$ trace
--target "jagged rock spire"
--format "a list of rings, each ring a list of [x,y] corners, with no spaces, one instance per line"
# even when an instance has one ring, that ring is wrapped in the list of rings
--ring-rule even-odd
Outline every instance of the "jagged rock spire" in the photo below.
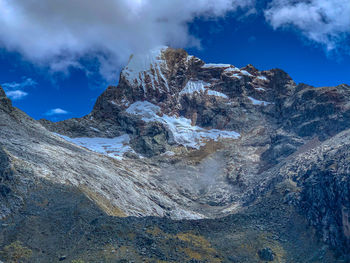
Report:
[[[1,86],[0,87],[0,97],[6,97],[6,96],[5,92]]]

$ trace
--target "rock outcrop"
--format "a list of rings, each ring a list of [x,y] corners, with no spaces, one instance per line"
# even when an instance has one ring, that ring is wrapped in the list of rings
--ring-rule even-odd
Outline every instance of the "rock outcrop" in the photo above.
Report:
[[[36,220],[52,228],[51,223],[42,219],[36,198],[42,200],[46,194],[50,195],[52,205],[44,214],[57,216],[55,209],[63,204],[52,195],[56,188],[64,192],[60,198],[68,198],[67,210],[74,210],[75,200],[85,203],[86,207],[77,209],[95,223],[77,222],[68,215],[69,226],[97,231],[90,235],[77,234],[87,247],[91,248],[90,240],[97,241],[103,239],[106,244],[111,244],[98,234],[103,227],[129,235],[121,239],[107,238],[131,249],[135,258],[187,262],[217,262],[258,262],[265,259],[274,262],[336,262],[336,256],[344,261],[350,248],[349,163],[350,127],[350,85],[317,88],[302,84],[297,85],[288,74],[278,69],[261,71],[250,65],[240,69],[228,64],[208,64],[184,51],[163,47],[144,55],[134,55],[121,73],[118,86],[110,86],[97,100],[92,112],[84,117],[55,123],[45,120],[35,121],[14,107],[0,88],[0,146],[1,169],[0,192],[2,200],[1,216],[10,221],[11,226],[0,232],[4,235],[3,244],[10,242],[9,234],[20,221],[30,223],[32,218],[15,212],[26,202],[38,211]],[[171,254],[168,249],[173,240],[183,240],[177,249],[182,252]],[[17,237],[28,238],[33,232],[20,228],[23,234],[13,234]],[[143,229],[131,231],[121,230],[120,226],[133,228],[136,224]],[[108,215],[119,217],[135,216],[135,219],[106,219]],[[186,243],[197,244],[199,234],[200,246],[192,248]],[[148,247],[151,254],[143,251],[141,247]],[[187,220],[177,224],[172,219]],[[121,251],[114,244],[111,251]],[[229,255],[226,251],[236,251],[236,255]],[[148,216],[162,217],[157,219],[143,218]],[[64,219],[58,219],[59,225],[64,225]],[[94,253],[97,263],[101,255]],[[228,247],[226,240],[232,242],[233,247]],[[119,260],[124,258],[110,252]],[[207,253],[201,250],[204,243]],[[19,185],[10,180],[20,180]],[[16,193],[17,199],[13,199],[12,193]],[[50,253],[50,259],[58,256]],[[85,260],[92,261],[87,254]]]

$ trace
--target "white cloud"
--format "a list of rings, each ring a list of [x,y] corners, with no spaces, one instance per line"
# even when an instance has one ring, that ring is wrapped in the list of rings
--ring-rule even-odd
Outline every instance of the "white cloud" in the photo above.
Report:
[[[26,78],[21,82],[16,82],[4,83],[0,85],[5,89],[9,90],[18,89],[23,89],[29,87],[33,87],[37,85],[37,82],[30,78]]]
[[[53,72],[62,72],[67,73],[69,68],[73,67],[85,70],[88,76],[94,76],[96,70],[109,81],[115,81],[121,66],[125,65],[131,53],[143,52],[159,45],[168,45],[176,47],[185,47],[198,45],[200,40],[194,38],[189,32],[188,24],[198,17],[212,18],[223,17],[229,12],[242,8],[248,13],[259,12],[255,8],[261,2],[254,0],[103,0],[24,0],[0,0],[0,46],[21,53],[25,59],[42,66],[48,67]],[[270,0],[268,7],[264,10],[266,19],[275,29],[290,26],[299,30],[310,40],[323,44],[330,50],[335,48],[350,32],[350,0]]]
[[[64,115],[69,113],[69,112],[60,108],[54,108],[56,109],[52,109],[46,112],[45,115],[47,116],[60,115]]]
[[[2,87],[6,93],[6,94],[10,99],[14,100],[18,100],[22,99],[28,95],[28,92],[24,91],[24,89],[31,87],[35,87],[37,84],[37,82],[30,78],[23,78],[25,79],[21,82],[13,82],[5,83],[1,84]]]
[[[178,0],[174,1],[154,0],[62,0],[58,1],[36,0],[0,0],[0,43],[8,49],[20,52],[27,59],[33,62],[50,67],[52,71],[65,71],[69,67],[81,67],[79,60],[89,55],[98,60],[101,65],[100,72],[104,77],[116,79],[115,74],[126,61],[131,53],[144,51],[159,45],[168,45],[182,47],[199,44],[197,40],[188,33],[188,23],[192,21],[197,17],[222,17],[228,12],[237,10],[237,8],[246,8],[251,6],[254,0]]]
[[[9,91],[6,91],[6,93],[7,97],[13,100],[18,100],[22,99],[28,95],[28,93],[21,90],[13,90]]]
[[[293,27],[301,31],[303,35],[310,40],[323,45],[329,50],[335,49],[345,40],[349,37],[350,31],[350,0],[304,0],[300,1],[290,0],[273,0],[269,7],[265,12],[265,16],[268,22],[272,25],[274,29],[286,27]]]

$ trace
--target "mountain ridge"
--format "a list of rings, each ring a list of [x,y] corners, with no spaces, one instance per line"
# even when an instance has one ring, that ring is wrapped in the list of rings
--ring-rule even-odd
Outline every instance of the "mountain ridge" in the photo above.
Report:
[[[224,262],[259,262],[264,260],[261,255],[272,250],[274,262],[336,262],[335,252],[339,260],[345,260],[350,242],[349,171],[350,127],[350,86],[344,84],[336,87],[315,88],[304,84],[297,85],[288,74],[278,69],[260,71],[251,65],[239,69],[229,64],[207,64],[181,50],[162,47],[145,56],[133,56],[121,74],[119,85],[109,87],[98,99],[91,113],[83,117],[55,123],[45,120],[35,121],[14,107],[0,87],[0,157],[2,161],[0,192],[2,200],[1,217],[6,226],[0,229],[0,240],[2,247],[17,239],[39,252],[44,245],[49,252],[45,257],[35,252],[35,260],[56,259],[60,256],[40,241],[36,246],[28,237],[34,234],[32,230],[21,227],[20,222],[31,222],[30,210],[36,211],[36,218],[46,226],[52,227],[45,217],[55,215],[62,228],[66,219],[70,222],[66,227],[98,228],[106,226],[113,232],[113,222],[117,222],[116,229],[137,222],[144,227],[127,233],[142,239],[141,246],[132,238],[124,238],[132,252],[129,256],[118,254],[119,248],[108,242],[113,248],[112,258],[117,260],[138,258],[137,263],[143,258],[184,262],[214,262],[215,257]],[[183,241],[204,236],[209,243],[205,252],[186,243],[179,246],[180,252],[171,255],[169,245],[156,242],[157,238],[173,240],[173,233]],[[72,261],[78,255],[91,262],[114,262],[102,259],[97,247],[92,246],[84,234],[75,233],[68,237],[74,240],[78,235],[95,252],[89,256],[75,250],[68,255]],[[97,216],[104,224],[94,224],[75,220],[58,207],[86,215],[94,223]],[[143,254],[142,248],[148,240],[157,247],[153,252]],[[250,250],[244,244],[252,235],[255,239]],[[209,257],[201,258],[192,251],[201,251]],[[96,241],[104,239],[96,233],[90,237]],[[68,240],[57,232],[57,237],[64,242]],[[154,234],[153,230],[161,225],[161,231]],[[214,227],[209,232],[205,222]],[[48,236],[37,237],[45,242]],[[75,202],[85,204],[80,209]],[[187,254],[185,247],[193,249]],[[228,248],[227,239],[233,244]],[[60,196],[63,201],[56,199],[55,195]],[[161,217],[154,220],[148,216]],[[46,203],[46,194],[51,201]],[[293,225],[293,218],[299,223]]]

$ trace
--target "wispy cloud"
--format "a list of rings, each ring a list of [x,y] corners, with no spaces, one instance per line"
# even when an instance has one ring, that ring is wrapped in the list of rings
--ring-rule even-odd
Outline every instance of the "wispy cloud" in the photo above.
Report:
[[[59,108],[54,108],[56,109],[52,109],[46,112],[45,115],[47,116],[62,115],[68,114],[69,112],[63,109]]]
[[[16,82],[4,83],[0,85],[5,89],[11,90],[18,89],[23,89],[29,87],[33,87],[37,85],[37,82],[30,78],[26,78],[21,82]]]
[[[1,84],[1,85],[5,92],[8,97],[13,100],[18,100],[22,99],[28,95],[29,94],[26,90],[25,92],[24,89],[34,87],[37,85],[37,82],[30,78],[23,78],[25,79],[21,82],[10,82]]]
[[[8,97],[13,100],[18,100],[22,99],[28,95],[28,93],[24,91],[20,90],[14,90],[10,91],[7,91],[6,93],[7,97]]]
[[[179,47],[198,45],[199,41],[189,33],[189,23],[199,17],[209,18],[223,17],[229,12],[250,8],[255,0],[178,0],[174,1],[154,0],[64,0],[56,1],[38,0],[34,1],[12,0],[0,0],[0,41],[7,49],[19,52],[27,59],[38,64],[49,66],[52,71],[64,71],[70,67],[82,67],[80,60],[87,57],[96,59],[100,66],[98,70],[106,78],[115,80],[121,65],[126,63],[131,53],[141,52],[160,45],[168,45]]]
[[[350,32],[350,0],[303,0],[299,1],[291,0],[273,0],[265,12],[266,20],[272,25],[274,29],[283,28],[292,28],[296,29],[304,35],[308,39],[314,42],[322,45],[329,51],[346,46],[349,47],[349,43],[343,43],[349,40]]]
[[[168,45],[176,47],[200,46],[200,40],[190,34],[189,26],[196,18],[222,18],[239,10],[244,10],[246,14],[258,14],[263,12],[267,21],[276,29],[287,27],[292,27],[302,33],[307,39],[323,45],[329,50],[338,48],[346,37],[350,35],[350,0],[269,0],[265,1],[249,0],[181,0],[172,1],[156,0],[64,0],[56,1],[38,0],[34,1],[12,0],[0,0],[0,46],[21,53],[25,59],[48,68],[53,72],[67,72],[71,68],[78,68],[86,71],[87,75],[97,72],[108,81],[116,81],[119,70],[128,60],[130,54],[144,51],[159,45]],[[242,11],[236,13],[242,16]],[[94,63],[85,63],[92,60]]]

